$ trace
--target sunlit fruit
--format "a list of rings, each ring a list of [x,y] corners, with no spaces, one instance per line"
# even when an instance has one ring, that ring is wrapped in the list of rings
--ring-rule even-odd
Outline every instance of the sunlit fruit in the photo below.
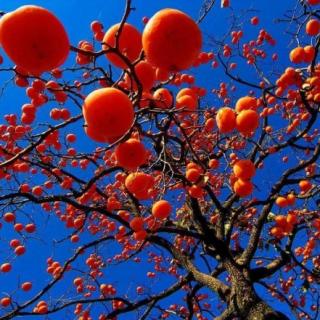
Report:
[[[31,290],[32,286],[32,283],[30,282],[25,282],[21,284],[21,288],[23,291],[27,291]]]
[[[99,143],[103,141],[108,142],[114,138],[118,138],[124,135],[129,130],[133,123],[134,113],[132,103],[126,94],[119,90],[114,88],[101,88],[103,89],[98,89],[90,93],[86,98],[83,105],[83,113],[86,124],[89,129],[91,134],[87,134],[95,139],[96,136]]]
[[[287,207],[288,205],[288,201],[285,197],[279,196],[278,198],[277,196],[276,203],[280,208],[282,208]]]
[[[8,307],[11,303],[11,298],[9,297],[5,297],[0,300],[0,305],[3,307]]]
[[[320,21],[316,19],[311,19],[307,22],[306,27],[306,33],[311,36],[317,36],[319,34],[320,30]]]
[[[117,48],[121,55],[128,59],[129,64],[138,58],[142,48],[141,35],[139,31],[135,27],[128,23],[124,23],[121,30],[121,33],[118,34],[118,46]],[[105,50],[109,48],[116,48],[117,42],[117,33],[119,30],[120,23],[119,23],[109,28],[105,34],[103,40],[102,39],[103,44],[102,48]],[[109,52],[105,55],[111,63],[116,66],[123,69],[129,68],[126,62],[118,53],[114,52]]]
[[[128,71],[126,74],[124,79],[127,84],[128,88],[135,91],[139,89],[138,82],[142,91],[149,91],[153,86],[156,79],[155,76],[155,72],[154,68],[149,62],[145,61],[141,61],[135,65],[134,68],[134,72],[135,76]]]
[[[147,60],[156,67],[168,70],[169,71],[177,71],[187,69],[193,65],[197,58],[202,46],[202,37],[201,32],[197,24],[187,15],[179,10],[167,8],[159,11],[152,17],[150,19],[146,25],[142,35],[142,39],[143,49],[146,55]]]
[[[253,109],[254,111],[257,107],[257,99],[253,97],[248,96],[244,96],[244,97],[239,98],[236,103],[235,108],[236,112],[238,112],[238,113],[243,110]]]
[[[250,133],[257,129],[259,125],[259,115],[256,111],[252,110],[243,110],[237,115],[236,120],[236,127],[239,132],[245,135]]]
[[[146,157],[147,155],[146,150],[142,142],[134,138],[131,138],[126,141],[118,145],[115,150],[115,155],[117,163],[117,165],[129,170],[132,169],[132,170],[137,168],[142,165],[146,162]]]
[[[151,193],[154,186],[154,181],[155,183],[153,176],[150,175],[143,172],[137,172],[129,174],[125,180],[125,185],[128,191],[134,195],[137,199],[142,200],[150,199],[151,197]]]
[[[247,159],[241,159],[235,163],[233,167],[233,171],[236,177],[244,180],[248,180],[252,178],[255,174],[255,167],[251,160]]]
[[[224,107],[219,109],[216,116],[217,127],[221,133],[227,133],[231,132],[235,129],[236,125],[236,115],[234,110],[228,107]]]
[[[246,197],[252,194],[253,190],[253,185],[251,181],[247,180],[237,179],[233,186],[233,188],[235,193],[240,197]]]
[[[34,75],[38,75],[45,71],[49,71],[60,66],[66,59],[69,53],[69,42],[68,37],[64,28],[60,21],[49,11],[41,7],[32,5],[26,5],[4,15],[0,21],[0,42],[4,50],[12,61],[27,72]]]
[[[173,98],[172,95],[168,89],[164,88],[159,88],[153,93],[153,97],[156,107],[163,109],[167,109],[171,107],[173,102]]]
[[[142,217],[134,217],[130,222],[130,226],[135,232],[139,231],[143,229],[144,221]]]
[[[292,49],[290,53],[289,57],[291,61],[292,62],[296,64],[300,64],[300,63],[304,62],[304,55],[305,57],[304,48],[302,47],[297,47],[293,49]]]
[[[156,202],[155,202],[152,207],[152,214],[155,218],[162,219],[166,219],[170,214],[172,210],[172,206],[171,205],[168,201],[164,200],[160,200]]]

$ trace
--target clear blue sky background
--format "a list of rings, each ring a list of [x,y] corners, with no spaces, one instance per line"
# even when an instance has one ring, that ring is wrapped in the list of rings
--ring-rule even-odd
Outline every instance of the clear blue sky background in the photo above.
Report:
[[[69,0],[65,1],[56,0],[52,1],[33,1],[32,4],[43,6],[56,14],[65,26],[72,44],[76,46],[78,42],[83,39],[91,40],[92,36],[89,26],[92,21],[97,19],[102,22],[106,30],[112,25],[119,22],[123,13],[125,1],[121,0]],[[0,274],[0,295],[15,289],[18,281],[33,280],[34,288],[30,294],[22,295],[18,291],[15,296],[22,301],[27,297],[31,297],[41,286],[48,277],[45,272],[45,260],[50,253],[45,251],[48,245],[51,249],[51,239],[61,239],[66,235],[64,226],[60,223],[51,218],[46,228],[39,230],[38,236],[45,240],[34,239],[27,245],[27,254],[14,262],[13,272],[9,275]],[[296,2],[292,0],[231,0],[232,4],[236,10],[246,11],[248,8],[257,10],[244,14],[245,36],[249,38],[258,33],[259,27],[249,26],[248,21],[253,15],[258,15],[261,21],[259,26],[266,27],[268,32],[274,36],[279,44],[274,49],[280,56],[279,64],[285,66],[288,61],[288,38],[283,36],[283,26],[272,22],[277,17],[282,16],[286,9]],[[198,0],[133,0],[132,5],[137,9],[130,14],[129,22],[137,26],[139,30],[143,31],[143,24],[141,20],[143,16],[149,17],[162,8],[170,7],[179,9],[187,13],[197,20],[202,1]],[[214,8],[200,26],[205,34],[212,35],[216,37],[227,32],[229,10],[221,10],[218,0]],[[23,89],[9,86],[0,99],[0,115],[9,112],[19,112],[22,104],[28,102]],[[132,281],[128,292],[133,292],[136,285],[145,284],[145,277],[140,278],[133,276],[149,271],[151,266],[142,264],[136,265],[131,263],[127,266],[119,268],[115,267],[106,275],[115,276],[122,280],[126,277]],[[229,81],[220,68],[209,71],[209,68],[201,68],[194,70],[197,77],[197,84],[206,87],[209,91],[213,88],[217,88],[221,80]],[[6,12],[25,4],[30,4],[30,1],[0,1],[0,9]],[[62,250],[58,248],[51,253],[60,261],[71,254],[75,246],[65,245]],[[2,244],[7,243],[15,234],[6,226],[0,232],[0,240]],[[55,293],[68,291],[71,285],[71,278],[65,281],[63,285],[59,286]],[[0,84],[11,77],[9,73],[0,73]],[[7,257],[8,250],[0,249],[0,262]],[[87,149],[88,145],[80,145],[89,142],[83,139],[78,145],[79,149]],[[246,89],[239,90],[236,94],[237,98],[247,93]],[[25,208],[31,211],[34,216],[38,208]],[[69,61],[74,61],[75,55],[70,53]],[[135,319],[131,316],[123,316],[119,319]],[[64,319],[54,314],[50,319]],[[246,74],[246,69],[240,67],[239,72]],[[39,213],[39,219],[45,221],[44,215]],[[126,291],[126,282],[119,287]],[[208,95],[207,100],[213,99],[213,95]],[[203,49],[210,50],[208,45]],[[209,40],[204,36],[205,43]],[[72,314],[66,319],[72,319]],[[79,126],[75,131],[80,132]],[[105,253],[110,257],[110,252]]]

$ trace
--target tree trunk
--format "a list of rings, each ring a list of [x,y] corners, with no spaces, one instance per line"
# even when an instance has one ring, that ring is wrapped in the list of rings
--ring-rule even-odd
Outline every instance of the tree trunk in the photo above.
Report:
[[[241,270],[233,264],[227,263],[225,266],[231,277],[231,291],[226,311],[221,316],[216,318],[216,320],[231,320],[235,319],[248,320],[288,320],[290,319],[280,312],[276,311],[258,296],[248,275],[248,273],[245,269]]]

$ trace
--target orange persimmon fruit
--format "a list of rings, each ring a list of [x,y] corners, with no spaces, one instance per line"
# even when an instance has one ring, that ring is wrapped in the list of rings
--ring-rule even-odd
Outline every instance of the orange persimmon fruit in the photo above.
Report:
[[[290,61],[296,64],[300,64],[300,63],[304,62],[305,55],[304,48],[302,47],[297,47],[291,50],[289,55]]]
[[[172,206],[171,205],[168,201],[164,200],[160,200],[156,202],[155,202],[152,207],[152,214],[154,217],[162,220],[167,218],[170,214],[172,210]]]
[[[139,231],[143,229],[144,221],[142,217],[134,217],[130,222],[130,226],[132,230],[136,232]]]
[[[246,197],[252,194],[253,190],[253,185],[251,181],[247,180],[237,179],[234,184],[233,187],[235,193],[240,197]]]
[[[256,111],[252,110],[243,110],[237,115],[236,120],[236,127],[239,132],[245,135],[246,135],[252,132],[259,127],[259,115]]]
[[[244,96],[244,97],[239,98],[236,103],[235,108],[236,112],[238,112],[238,113],[243,110],[253,109],[254,111],[257,107],[257,99],[253,97],[248,96]]]
[[[120,23],[118,23],[109,28],[106,32],[102,41],[103,45],[102,46],[103,50],[107,50],[109,48],[116,48],[117,40],[118,36],[118,49],[119,53],[127,58],[131,63],[138,58],[142,48],[141,34],[135,27],[128,23],[124,23],[122,27],[121,32],[117,35],[120,25]],[[107,52],[106,55],[107,59],[114,65],[120,68],[125,69],[129,66],[124,59],[120,55],[115,52]]]
[[[62,24],[54,14],[46,9],[35,5],[26,5],[6,14],[0,19],[0,42],[5,52],[12,61],[22,69],[31,74],[35,75],[39,75],[45,71],[49,71],[62,65],[68,56],[70,47],[68,36]]]
[[[238,179],[247,180],[251,179],[255,174],[255,167],[252,161],[248,159],[243,159],[239,160],[234,164],[233,169],[234,174]]]
[[[124,135],[129,130],[133,123],[134,115],[133,105],[127,95],[118,89],[114,88],[101,88],[92,92],[85,98],[83,106],[83,115],[87,126],[86,131],[89,137],[99,142],[110,142]]]
[[[156,107],[160,108],[161,109],[167,109],[171,107],[173,102],[173,98],[171,93],[170,92],[167,88],[159,88],[153,93],[153,97]]]
[[[228,133],[234,130],[236,126],[236,115],[234,110],[228,107],[222,107],[224,108],[220,108],[218,112],[217,111],[216,120],[217,126],[220,132],[223,133]]]
[[[133,170],[144,164],[146,161],[146,150],[142,142],[141,143],[138,139],[132,138],[131,138],[126,141],[118,145],[115,150],[115,156],[117,163],[119,166],[129,170]]]
[[[202,37],[201,32],[197,24],[193,21],[191,17],[180,11],[175,9],[166,8],[157,12],[154,16],[152,16],[146,25],[142,35],[142,45],[148,61],[156,67],[171,71],[178,71],[190,68],[196,60],[201,49],[202,43]]]
[[[311,19],[307,22],[306,27],[306,33],[311,36],[317,36],[319,34],[320,30],[320,21],[316,19]]]
[[[154,83],[156,80],[154,67],[148,62],[146,61],[141,61],[134,66],[134,71],[138,81],[141,87],[142,91],[148,91],[153,87]],[[137,81],[135,81],[135,77],[133,75],[129,75],[131,71],[128,71],[125,75],[124,79],[130,89],[137,91],[138,88]]]
[[[153,177],[153,176],[150,175],[143,172],[133,172],[135,173],[131,173],[126,177],[125,182],[125,186],[129,192],[133,194],[138,200],[146,200],[151,198],[151,192],[153,189],[155,181]]]

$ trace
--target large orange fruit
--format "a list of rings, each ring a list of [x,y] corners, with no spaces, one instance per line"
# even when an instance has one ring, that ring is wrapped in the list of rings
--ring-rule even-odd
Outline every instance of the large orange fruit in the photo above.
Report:
[[[306,25],[306,33],[311,36],[317,36],[319,34],[320,30],[320,21],[316,19],[312,19],[308,21]]]
[[[290,61],[296,64],[299,64],[303,62],[304,61],[304,57],[305,55],[303,47],[298,46],[298,47],[295,48],[291,50],[289,55]]]
[[[178,92],[176,96],[176,100],[183,96],[187,95],[192,96],[196,101],[198,98],[198,97],[194,89],[190,88],[184,88],[182,89]]]
[[[147,154],[144,146],[143,143],[136,139],[132,138],[131,138],[126,141],[118,145],[115,150],[115,154],[116,160],[118,165],[126,169],[132,170],[137,168],[145,163]]]
[[[167,8],[159,11],[152,17],[150,19],[146,25],[142,35],[142,45],[148,61],[157,67],[170,71],[177,71],[187,69],[192,66],[201,50],[202,42],[202,37],[201,32],[197,24],[187,15],[179,10]]]
[[[167,109],[171,107],[173,102],[173,98],[171,92],[166,88],[159,88],[153,93],[153,97],[156,107],[163,109]]]
[[[236,115],[234,110],[228,107],[223,107],[222,109],[221,107],[217,113],[216,118],[217,126],[220,132],[223,133],[228,133],[232,131],[233,131],[236,126]]]
[[[139,216],[135,217],[130,221],[130,226],[135,232],[139,231],[143,229],[144,221],[142,217],[137,217]]]
[[[236,120],[236,126],[239,132],[245,135],[249,134],[258,128],[259,124],[259,115],[256,111],[252,110],[243,110],[237,115]]]
[[[43,72],[51,70],[58,67],[63,64],[67,57],[69,52],[69,42],[68,37],[64,28],[60,21],[49,11],[41,7],[32,5],[26,5],[4,15],[0,21],[0,42],[4,50],[10,59],[21,68],[27,72],[34,75],[39,75]]]
[[[87,125],[84,129],[85,131],[85,132],[89,138],[97,142],[103,143],[108,142],[108,139],[101,134],[99,134],[99,132],[92,127]]]
[[[304,62],[309,63],[311,63],[313,60],[315,56],[316,50],[314,46],[309,45],[304,47]]]
[[[257,99],[253,97],[248,96],[244,96],[237,100],[235,107],[236,112],[239,112],[243,110],[253,109],[254,111],[257,107]]]
[[[251,160],[247,159],[242,159],[240,160],[239,160],[234,164],[233,169],[234,175],[238,178],[244,180],[248,180],[252,178],[255,174],[255,167]]]
[[[246,197],[252,194],[253,190],[253,185],[251,181],[247,180],[237,179],[233,186],[233,188],[235,193],[240,197]]]
[[[145,61],[141,61],[135,65],[134,68],[135,74],[141,86],[142,90],[148,92],[153,86],[156,79],[155,76],[155,71],[153,67],[149,62]],[[124,79],[130,89],[136,91],[138,88],[137,83],[135,80],[134,76],[130,74],[130,70],[127,74],[126,72]]]
[[[167,218],[170,214],[172,210],[172,206],[171,205],[168,201],[164,200],[160,200],[156,202],[155,202],[152,207],[152,214],[154,217],[162,220]]]
[[[86,98],[83,105],[83,114],[87,127],[87,134],[93,139],[99,142],[113,142],[125,134],[129,130],[133,123],[134,115],[133,105],[127,95],[118,89],[114,88],[101,88],[90,93]]]
[[[138,200],[146,200],[151,198],[151,193],[153,189],[155,182],[154,178],[150,175],[143,172],[136,172],[128,175],[125,180],[125,186],[129,192],[133,194]]]
[[[126,57],[131,63],[138,58],[142,48],[141,33],[133,26],[127,23],[125,23],[122,28],[121,32],[118,37],[119,37],[118,43],[119,45],[118,49],[120,53]],[[109,47],[114,48],[116,47],[116,35],[119,29],[120,23],[119,23],[109,28],[105,34],[103,40],[103,46],[102,46],[104,50],[108,49]],[[106,54],[106,56],[111,63],[116,66],[120,68],[125,69],[129,67],[124,60],[116,53],[110,53],[112,52]]]

